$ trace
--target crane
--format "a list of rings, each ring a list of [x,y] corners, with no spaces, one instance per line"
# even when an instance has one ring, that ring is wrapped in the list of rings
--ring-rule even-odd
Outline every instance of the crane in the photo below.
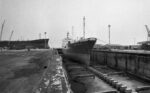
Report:
[[[147,33],[147,40],[150,41],[150,31],[147,25],[145,25],[148,35]]]
[[[10,45],[10,42],[14,31],[12,30],[9,40],[8,45]]]
[[[4,28],[5,20],[4,20],[2,24],[0,37],[0,42],[2,40],[3,28]]]

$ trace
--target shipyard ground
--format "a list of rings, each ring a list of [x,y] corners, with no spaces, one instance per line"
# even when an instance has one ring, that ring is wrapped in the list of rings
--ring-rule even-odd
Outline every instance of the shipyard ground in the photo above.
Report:
[[[52,49],[42,50],[35,50],[37,49],[29,51],[25,50],[20,50],[2,51],[0,54],[0,93],[150,93],[150,83],[144,81],[140,79],[122,71],[111,68],[106,65],[100,65],[96,64],[91,66],[87,66],[79,64],[78,63],[71,60],[65,59],[64,59],[59,55],[57,51]]]
[[[62,82],[59,81],[60,75],[63,75],[61,67],[61,59],[57,52],[53,50],[32,50],[28,52],[29,51],[23,50],[12,50],[8,51],[2,51],[0,54],[0,93],[58,93],[62,92],[62,89],[59,85],[63,85],[63,92],[64,93],[67,91],[67,88],[65,88],[66,84],[65,83],[65,79],[61,80]],[[60,90],[57,88],[61,88]],[[59,78],[58,76],[59,74]]]

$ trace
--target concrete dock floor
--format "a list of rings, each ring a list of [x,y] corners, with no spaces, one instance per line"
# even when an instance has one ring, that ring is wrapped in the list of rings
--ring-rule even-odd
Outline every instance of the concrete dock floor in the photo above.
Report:
[[[46,92],[53,93],[60,93],[60,91],[68,91],[66,87],[67,86],[63,70],[61,64],[61,59],[55,51],[51,50],[32,50],[29,52],[25,50],[14,50],[12,51],[2,51],[0,54],[0,92],[3,93],[48,93]],[[59,90],[58,87],[62,89]],[[61,87],[60,86],[61,83]]]

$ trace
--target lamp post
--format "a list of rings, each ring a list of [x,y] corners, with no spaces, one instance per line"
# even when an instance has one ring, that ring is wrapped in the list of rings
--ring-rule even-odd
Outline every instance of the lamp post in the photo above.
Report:
[[[41,33],[39,33],[39,39],[41,39]]]
[[[109,33],[109,45],[110,43],[110,29],[111,25],[109,23],[108,27]]]
[[[48,33],[44,32],[45,36],[45,50],[46,48],[46,34]]]

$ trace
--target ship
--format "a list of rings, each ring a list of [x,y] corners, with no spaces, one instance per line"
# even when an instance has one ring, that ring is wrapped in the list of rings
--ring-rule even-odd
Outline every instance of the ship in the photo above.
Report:
[[[77,62],[87,65],[90,65],[90,52],[93,47],[94,46],[97,39],[95,38],[84,38],[86,39],[82,39],[74,42],[70,42],[70,39],[68,39],[68,44],[67,42],[66,46],[64,46],[62,51],[63,51],[64,58],[65,57],[66,57]]]
[[[26,40],[22,41],[24,40],[20,41],[19,40],[15,41],[0,41],[0,48],[4,48],[3,49],[5,48],[12,49],[23,49],[30,48],[34,49],[38,48],[41,49],[45,48],[49,48],[49,47],[48,43],[49,39],[36,39],[34,40]]]
[[[17,40],[11,41],[11,40],[14,30],[12,30],[9,40],[2,40],[3,29],[5,24],[5,19],[4,22],[3,21],[2,26],[0,34],[0,50],[5,49],[32,49],[30,48],[34,49],[38,48],[39,49],[44,49],[42,48],[46,49],[44,48],[48,49],[49,48],[48,41],[49,43],[49,38],[46,38],[46,31],[45,34],[45,38],[43,39],[27,40]]]
[[[78,62],[85,65],[90,65],[90,53],[97,40],[97,39],[93,37],[87,38],[85,38],[85,16],[83,19],[83,28],[84,26],[83,33],[84,33],[83,37],[78,40],[73,40],[73,39],[69,37],[69,33],[67,33],[67,37],[63,40],[62,50],[63,54],[63,56],[75,61],[76,62]]]

